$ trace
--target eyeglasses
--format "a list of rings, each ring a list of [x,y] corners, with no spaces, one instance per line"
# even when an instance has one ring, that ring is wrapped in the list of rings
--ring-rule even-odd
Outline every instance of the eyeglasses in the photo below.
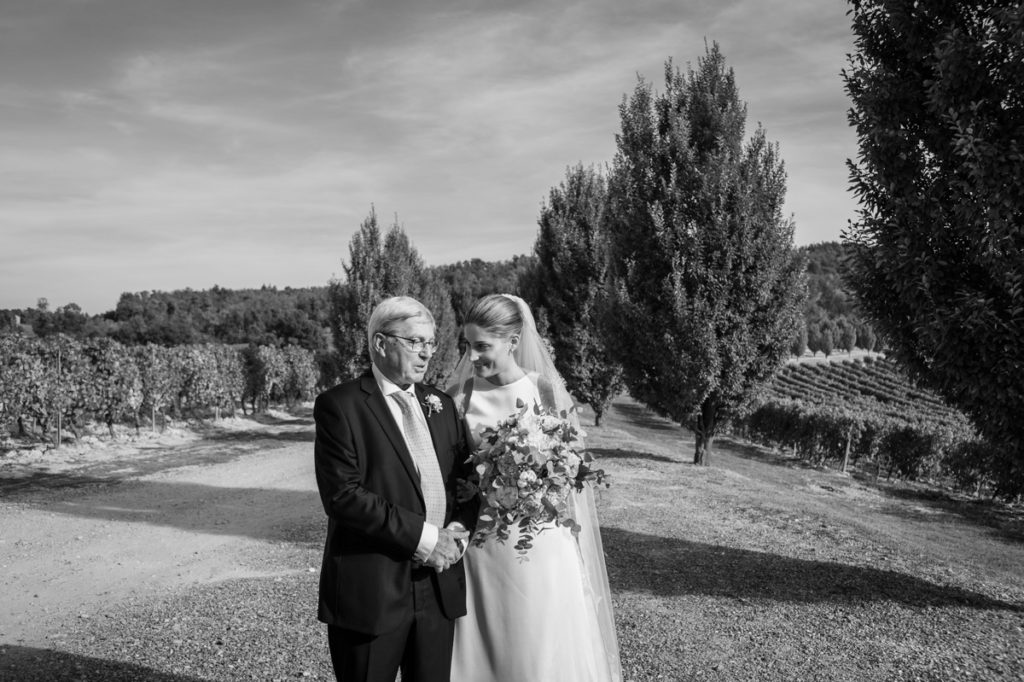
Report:
[[[436,352],[438,345],[435,339],[428,340],[420,338],[411,338],[383,332],[379,332],[381,335],[401,340],[406,348],[412,352],[419,353],[426,349],[431,353]]]

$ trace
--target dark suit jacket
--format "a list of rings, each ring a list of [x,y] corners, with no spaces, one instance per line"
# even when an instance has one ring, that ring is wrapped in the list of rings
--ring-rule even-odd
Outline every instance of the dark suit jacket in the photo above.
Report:
[[[373,375],[368,373],[357,379],[337,386],[317,396],[314,409],[316,427],[315,470],[321,500],[329,521],[320,581],[318,618],[325,623],[372,635],[389,632],[411,617],[413,607],[412,590],[413,556],[419,542],[425,518],[425,506],[413,460]],[[417,385],[414,389],[421,405],[429,394],[440,398],[442,411],[425,414],[449,497],[445,525],[455,518],[471,529],[476,524],[475,509],[458,507],[454,502],[455,478],[465,478],[469,467],[465,462],[469,453],[465,427],[450,396],[433,388]],[[453,619],[466,614],[464,569],[461,561],[445,572],[430,575],[446,616]]]

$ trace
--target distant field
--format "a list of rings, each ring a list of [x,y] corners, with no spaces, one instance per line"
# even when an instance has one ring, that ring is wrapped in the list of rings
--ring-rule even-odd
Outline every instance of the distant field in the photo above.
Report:
[[[945,404],[941,397],[932,392],[915,386],[895,364],[881,356],[862,353],[851,358],[833,357],[832,361],[806,359],[788,364],[772,382],[768,390],[769,399],[795,400],[850,409],[868,410],[899,419],[914,419],[958,424],[964,422],[963,414]]]

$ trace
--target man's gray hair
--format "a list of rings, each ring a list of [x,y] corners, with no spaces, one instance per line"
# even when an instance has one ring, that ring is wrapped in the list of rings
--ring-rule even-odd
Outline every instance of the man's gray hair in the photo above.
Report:
[[[436,325],[434,318],[429,309],[416,299],[405,296],[399,296],[386,299],[377,305],[371,313],[367,327],[367,342],[372,358],[373,340],[374,335],[378,333],[388,333],[396,323],[415,318],[423,318],[429,320],[431,324]]]

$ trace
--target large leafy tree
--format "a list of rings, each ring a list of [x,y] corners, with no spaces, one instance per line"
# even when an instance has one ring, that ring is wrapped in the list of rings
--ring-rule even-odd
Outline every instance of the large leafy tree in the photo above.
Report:
[[[539,233],[535,245],[536,265],[531,274],[534,281],[526,296],[532,305],[543,313],[547,326],[547,335],[553,347],[555,364],[575,398],[591,406],[598,426],[611,400],[622,388],[622,368],[612,357],[598,323],[598,311],[606,273],[606,257],[602,229],[606,199],[606,181],[595,169],[579,165],[567,170],[566,177],[558,187],[552,188],[539,216]]]
[[[366,339],[366,325],[373,308],[381,301],[390,296],[408,295],[420,300],[435,316],[438,350],[431,362],[426,382],[442,385],[454,367],[457,357],[456,321],[450,297],[441,277],[425,267],[421,258],[396,220],[386,234],[382,235],[375,211],[371,211],[349,243],[350,261],[344,265],[345,281],[330,281],[331,322],[341,378],[354,377],[370,366]]]
[[[792,249],[793,223],[782,215],[786,176],[776,145],[769,143],[762,127],[744,142],[746,108],[739,98],[734,78],[716,44],[684,75],[667,62],[664,93],[656,94],[643,78],[620,108],[621,130],[609,186],[609,237],[614,278],[608,322],[628,388],[635,398],[693,430],[696,437],[694,462],[707,464],[714,437],[722,421],[744,403],[781,367],[797,329],[806,289],[800,260]]]
[[[859,158],[850,164],[852,187],[862,207],[844,237],[852,248],[850,284],[894,357],[972,417],[981,431],[1003,447],[1000,473],[1005,493],[1018,494],[1024,490],[1024,328],[1024,11],[1016,0],[969,0],[965,2],[918,2],[911,0],[853,0],[851,12],[857,47],[843,76],[853,105],[849,116],[859,138]]]
[[[329,321],[333,336],[341,378],[352,378],[370,366],[366,341],[365,325],[375,304],[383,299],[383,281],[384,259],[381,234],[375,210],[372,210],[349,242],[349,262],[343,265],[345,276],[344,280],[332,280],[329,284],[329,298],[331,310]]]

